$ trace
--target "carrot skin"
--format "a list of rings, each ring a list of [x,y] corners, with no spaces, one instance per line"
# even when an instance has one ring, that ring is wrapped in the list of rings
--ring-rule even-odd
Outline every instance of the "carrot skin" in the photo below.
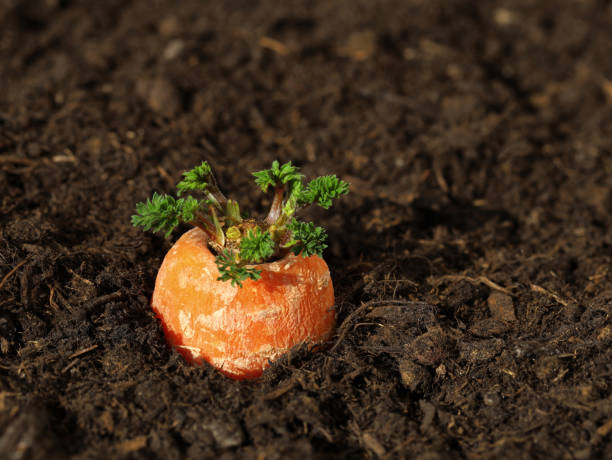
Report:
[[[207,247],[207,236],[201,229],[194,228],[183,235],[168,252],[158,273],[151,306],[160,319],[168,342],[191,363],[198,364],[205,360],[231,378],[242,380],[260,377],[269,364],[296,345],[305,342],[313,345],[327,340],[332,334],[335,322],[333,286],[325,260],[317,256],[303,257],[289,254],[278,261],[257,265],[262,277],[256,281],[247,278],[241,288],[217,279],[219,275],[214,256]]]

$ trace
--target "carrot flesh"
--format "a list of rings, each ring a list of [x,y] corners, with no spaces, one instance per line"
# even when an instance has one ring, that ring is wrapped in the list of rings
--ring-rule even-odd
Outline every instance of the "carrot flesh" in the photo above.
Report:
[[[214,256],[207,247],[207,235],[197,227],[183,235],[168,252],[158,273],[151,306],[161,320],[167,340],[190,363],[198,364],[205,360],[229,377],[240,380],[260,377],[269,363],[299,343],[315,344],[325,341],[332,334],[335,322],[333,287],[327,265],[319,256],[302,257],[291,254],[278,261],[257,265],[262,272],[259,280],[246,279],[241,288],[217,279],[219,275]]]

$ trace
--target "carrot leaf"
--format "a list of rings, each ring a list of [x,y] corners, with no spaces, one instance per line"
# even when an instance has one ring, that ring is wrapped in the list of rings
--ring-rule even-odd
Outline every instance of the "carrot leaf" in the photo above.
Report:
[[[220,275],[216,280],[223,281],[231,281],[232,286],[239,285],[237,286],[242,287],[242,282],[248,279],[258,280],[261,276],[261,270],[256,269],[239,265],[236,261],[235,254],[227,249],[217,256],[215,262],[218,268]]]
[[[131,217],[132,224],[154,232],[162,232],[167,239],[181,222],[196,226],[205,233],[209,248],[217,254],[216,262],[220,273],[219,280],[230,280],[232,284],[241,286],[245,279],[259,279],[261,271],[248,266],[282,258],[290,252],[306,257],[314,255],[321,256],[326,244],[327,235],[324,229],[309,222],[302,222],[294,218],[299,210],[310,205],[318,205],[326,209],[330,208],[336,198],[349,193],[349,184],[332,175],[318,177],[305,184],[303,174],[290,161],[282,165],[275,159],[270,168],[253,173],[257,185],[266,193],[272,186],[274,193],[268,214],[265,218],[254,218],[242,213],[238,202],[225,196],[218,186],[211,168],[206,161],[184,173],[182,179],[177,185],[177,197],[155,193],[149,200],[136,204],[136,213]]]
[[[323,251],[328,246],[325,243],[327,236],[326,231],[321,227],[317,227],[311,222],[303,222],[293,219],[288,228],[291,233],[291,239],[283,247],[290,247],[295,256],[300,254],[304,257],[315,255],[321,256]]]
[[[168,195],[161,195],[154,193],[152,199],[148,199],[146,202],[138,203],[136,207],[137,213],[131,217],[133,226],[141,226],[145,230],[151,230],[154,232],[163,232],[165,237],[168,238],[172,231],[178,226],[181,221],[189,223],[196,219],[196,211],[200,205],[200,202],[192,197],[177,200]]]
[[[275,244],[269,231],[262,231],[258,226],[253,230],[249,229],[246,234],[242,239],[240,243],[240,249],[239,256],[240,260],[249,263],[258,263],[262,262],[274,254],[274,246]]]
[[[183,174],[184,179],[177,184],[178,195],[180,196],[184,193],[190,191],[199,190],[203,191],[206,190],[209,184],[209,178],[212,172],[211,168],[205,160],[201,165],[197,166]]]
[[[298,172],[299,168],[291,164],[291,161],[280,166],[278,161],[274,160],[272,164],[272,168],[253,173],[257,185],[261,188],[263,192],[267,192],[269,186],[277,187],[287,184],[291,184],[295,182],[300,182],[304,176]]]
[[[334,175],[329,175],[316,178],[309,182],[307,186],[300,194],[297,200],[299,205],[317,204],[326,209],[332,206],[332,200],[342,195],[348,194],[349,190],[349,184],[339,179]]]
[[[188,223],[195,220],[197,211],[201,205],[201,202],[194,198],[190,196],[176,200],[176,205],[177,209],[180,213],[181,220]]]

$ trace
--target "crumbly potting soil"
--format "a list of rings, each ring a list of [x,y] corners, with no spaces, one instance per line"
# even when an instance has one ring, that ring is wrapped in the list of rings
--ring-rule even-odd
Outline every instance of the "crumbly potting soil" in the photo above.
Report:
[[[0,457],[13,459],[180,458],[603,458],[612,451],[612,229],[612,5],[606,1],[288,1],[135,1],[4,0],[0,8]],[[306,214],[328,228],[329,246],[325,254],[336,288],[338,329],[327,349],[313,355],[298,348],[268,371],[260,382],[233,382],[206,366],[192,367],[166,345],[161,328],[149,307],[156,272],[171,243],[129,225],[135,204],[156,192],[171,192],[183,171],[206,159],[213,166],[225,191],[255,213],[263,213],[270,197],[259,197],[249,172],[267,167],[273,159],[292,160],[309,176],[335,173],[352,184],[352,193],[328,212],[316,210]]]

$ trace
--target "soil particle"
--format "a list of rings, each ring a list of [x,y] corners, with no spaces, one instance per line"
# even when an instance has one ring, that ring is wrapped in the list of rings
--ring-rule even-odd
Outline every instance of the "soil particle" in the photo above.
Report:
[[[487,406],[496,406],[500,404],[501,400],[500,396],[498,391],[494,390],[490,390],[485,393],[484,394],[482,398],[483,399],[483,403]]]
[[[428,385],[431,381],[430,373],[426,369],[426,368],[407,359],[401,359],[399,362],[399,370],[403,385],[405,385],[413,392],[418,390],[422,391],[425,390]]]
[[[136,84],[136,93],[148,104],[149,108],[155,112],[168,117],[175,115],[181,110],[181,98],[178,90],[168,79],[160,77],[150,79],[146,78],[140,79]]]
[[[560,374],[559,373],[561,366],[561,361],[557,357],[551,356],[543,356],[536,361],[535,368],[535,374],[540,380],[544,381],[548,381]]]
[[[360,61],[368,59],[372,57],[376,50],[376,36],[374,32],[370,30],[366,30],[353,33],[347,38],[345,42],[338,47],[337,51],[339,55],[349,57],[357,61]]]
[[[441,328],[437,327],[417,337],[409,343],[404,346],[405,352],[418,363],[427,366],[435,366],[445,359],[449,354],[451,346],[448,336]]]
[[[516,321],[513,302],[511,297],[502,293],[494,292],[487,299],[490,312],[493,318],[501,321],[510,322]]]
[[[243,431],[238,421],[222,420],[216,420],[202,424],[202,428],[211,432],[217,446],[222,449],[237,447],[244,443],[245,439]]]
[[[505,345],[505,343],[502,339],[488,339],[471,342],[460,342],[458,346],[459,354],[460,359],[464,359],[468,362],[473,363],[488,361],[495,357],[502,350]]]

